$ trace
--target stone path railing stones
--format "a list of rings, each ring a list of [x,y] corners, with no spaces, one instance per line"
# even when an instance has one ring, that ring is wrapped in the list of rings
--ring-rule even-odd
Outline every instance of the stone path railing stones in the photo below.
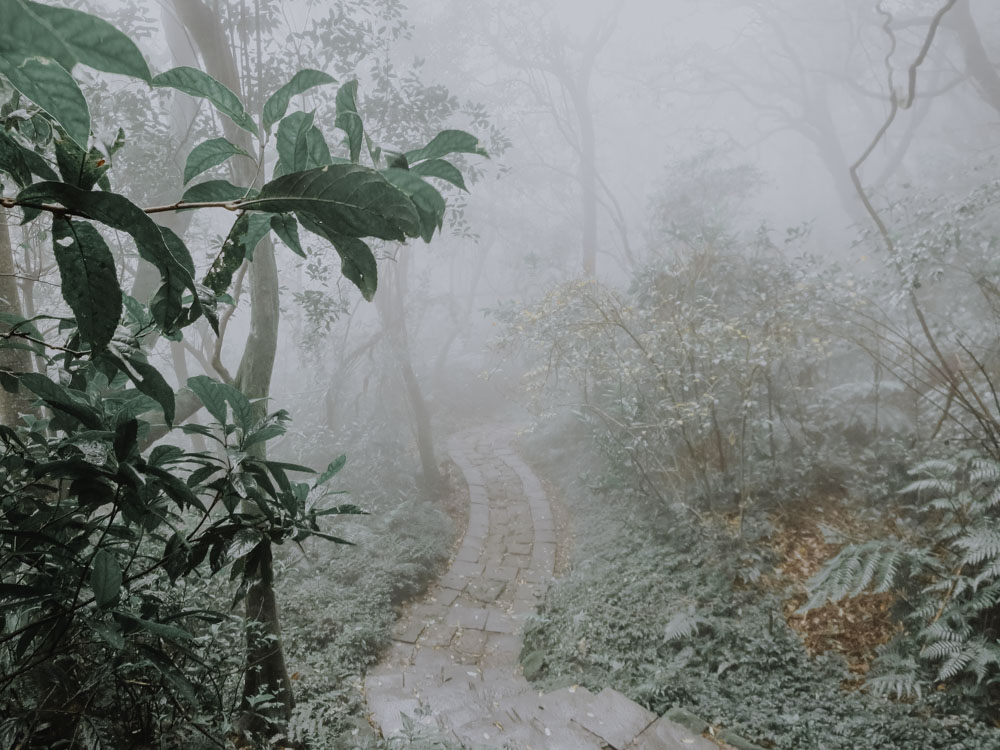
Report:
[[[606,689],[595,695],[580,686],[540,695],[519,672],[520,624],[541,600],[554,569],[558,541],[549,502],[539,480],[512,448],[513,429],[503,425],[483,427],[457,434],[449,442],[449,451],[469,485],[470,507],[468,527],[449,571],[396,624],[394,644],[385,660],[366,675],[365,691],[372,720],[387,737],[401,732],[404,713],[418,723],[429,724],[468,745],[518,749],[587,750],[605,748],[647,750],[718,750],[718,746],[676,724],[649,712],[614,690]]]

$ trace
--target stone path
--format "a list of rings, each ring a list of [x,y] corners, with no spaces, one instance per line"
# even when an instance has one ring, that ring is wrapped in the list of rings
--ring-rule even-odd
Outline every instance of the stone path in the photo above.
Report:
[[[512,448],[514,433],[510,426],[496,425],[459,433],[449,441],[449,452],[469,483],[470,505],[468,528],[448,573],[396,623],[393,646],[384,661],[366,675],[365,690],[372,721],[387,737],[401,732],[404,713],[419,724],[431,725],[469,746],[501,747],[516,750],[599,750],[603,748],[647,750],[719,750],[717,745],[651,713],[614,690],[606,689],[595,695],[581,686],[540,695],[524,678],[519,669],[520,627],[524,617],[536,608],[553,573],[558,544],[550,507],[539,480]]]

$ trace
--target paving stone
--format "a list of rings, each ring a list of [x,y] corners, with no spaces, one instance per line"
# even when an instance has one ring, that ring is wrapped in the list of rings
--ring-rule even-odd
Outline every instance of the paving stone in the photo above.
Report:
[[[506,614],[495,609],[491,609],[485,625],[484,630],[492,633],[513,634],[519,631],[521,625],[514,618]]]
[[[438,579],[438,585],[443,588],[455,590],[457,592],[462,591],[468,583],[468,579],[450,572]]]
[[[664,717],[660,717],[642,732],[628,748],[636,750],[708,750],[719,750],[719,746],[710,740],[694,733],[682,725],[669,720]]]
[[[532,551],[532,545],[529,543],[520,543],[511,541],[507,541],[505,547],[507,553],[521,555],[531,555]]]
[[[513,566],[505,565],[489,566],[485,571],[485,576],[490,579],[504,581],[514,581],[518,576],[518,568]]]
[[[474,654],[478,657],[484,652],[487,640],[487,634],[484,630],[467,629],[462,631],[461,635],[457,638],[454,644],[455,649],[463,653],[469,653]]]
[[[642,707],[619,692],[610,688],[605,688],[596,695],[590,705],[590,709],[581,717],[574,719],[586,729],[602,738],[616,750],[623,750],[644,730],[657,719],[656,715]]]
[[[534,534],[534,541],[544,543],[557,543],[557,538],[556,533],[552,530],[547,530],[535,529]]]
[[[488,604],[495,603],[502,593],[507,583],[503,581],[489,579],[487,580],[477,580],[471,581],[466,588],[466,594],[479,601]]]
[[[381,728],[384,736],[391,736],[400,732],[403,726],[402,715],[414,716],[420,707],[420,701],[405,690],[379,690],[372,693],[366,693],[366,697],[373,721]]]
[[[532,558],[528,555],[520,555],[506,554],[502,560],[503,566],[516,568],[517,569],[527,569],[531,566]]]
[[[455,574],[467,578],[477,578],[483,575],[484,569],[484,565],[480,563],[474,563],[461,561],[457,561],[452,564],[449,574]]]
[[[395,640],[411,644],[415,643],[424,629],[426,624],[422,621],[414,618],[398,622],[392,631],[392,635]]]
[[[483,553],[483,548],[467,546],[463,544],[455,555],[455,559],[461,562],[478,563]]]
[[[470,608],[462,606],[452,606],[450,609],[446,619],[447,624],[464,628],[483,629],[489,611],[484,608]]]
[[[424,647],[447,647],[450,643],[456,632],[456,628],[452,625],[441,623],[434,623],[426,627],[420,639],[420,645]]]
[[[450,607],[457,597],[459,596],[460,592],[454,589],[438,588],[434,592],[433,597],[434,601],[443,607]]]

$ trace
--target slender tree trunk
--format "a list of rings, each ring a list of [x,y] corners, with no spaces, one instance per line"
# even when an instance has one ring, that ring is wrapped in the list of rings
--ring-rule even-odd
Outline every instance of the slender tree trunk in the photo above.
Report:
[[[1000,75],[989,57],[977,28],[975,20],[972,14],[969,0],[960,0],[951,10],[945,22],[953,27],[958,35],[967,71],[974,82],[984,100],[1000,114]]]
[[[598,208],[597,191],[596,140],[593,116],[587,100],[587,82],[585,81],[572,93],[580,126],[580,158],[582,249],[583,272],[587,276],[594,276],[596,272],[597,238],[597,212]]]
[[[380,286],[380,295],[376,297],[376,306],[394,358],[403,381],[407,401],[413,416],[413,423],[423,482],[428,491],[432,493],[440,488],[442,481],[435,454],[431,418],[424,394],[413,367],[405,313],[405,276],[409,266],[407,258],[401,258],[383,277]]]
[[[0,311],[21,316],[22,310],[16,276],[16,266],[14,262],[12,244],[8,226],[9,215],[7,211],[0,209]],[[19,420],[19,415],[28,411],[33,399],[25,390],[18,388],[13,394],[5,389],[0,389],[0,424],[13,427]],[[5,346],[0,349],[0,370],[9,373],[31,372],[31,354],[28,350]],[[12,327],[6,324],[0,324],[0,334],[8,334]]]
[[[250,587],[246,600],[248,668],[243,690],[245,712],[240,722],[243,731],[263,732],[269,723],[286,724],[295,703],[281,643],[279,610],[274,590],[270,548],[258,578]],[[273,245],[270,238],[264,238],[257,247],[250,268],[251,306],[251,329],[236,376],[236,385],[249,399],[258,399],[256,407],[261,417],[265,413],[277,347],[279,315],[279,283]],[[218,17],[200,0],[173,0],[178,16],[197,44],[209,73],[238,94],[243,90],[234,56]],[[223,117],[227,139],[253,154],[254,149],[248,135]],[[238,184],[247,185],[259,178],[249,160],[241,159],[234,164]],[[276,697],[267,710],[253,710],[249,699],[261,693],[268,693]],[[266,449],[263,442],[253,447],[262,458]]]

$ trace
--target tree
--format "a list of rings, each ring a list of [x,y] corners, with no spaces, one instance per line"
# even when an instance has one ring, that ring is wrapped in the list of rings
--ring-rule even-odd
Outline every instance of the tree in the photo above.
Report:
[[[316,535],[342,542],[319,527],[321,517],[357,510],[322,503],[323,487],[344,463],[338,458],[312,485],[288,477],[307,468],[266,459],[265,444],[284,431],[287,413],[266,410],[276,331],[277,287],[270,231],[299,253],[299,226],[323,239],[340,256],[342,273],[370,300],[377,289],[377,267],[366,237],[394,243],[418,236],[429,242],[443,221],[445,202],[425,176],[461,183],[461,173],[442,157],[452,153],[482,153],[476,138],[461,131],[443,131],[389,167],[357,114],[356,82],[345,83],[338,92],[336,126],[345,133],[346,155],[334,157],[310,113],[288,110],[293,97],[336,81],[325,72],[306,68],[260,103],[260,117],[252,118],[237,93],[230,58],[218,60],[213,76],[186,65],[153,76],[137,47],[113,26],[89,14],[22,0],[5,1],[0,71],[11,92],[0,147],[1,206],[34,225],[51,216],[51,243],[69,315],[23,317],[13,305],[3,310],[4,352],[26,347],[45,362],[44,372],[30,372],[24,360],[5,359],[4,385],[28,390],[53,416],[45,421],[37,412],[2,425],[0,568],[5,582],[0,598],[11,624],[0,635],[0,688],[12,744],[33,740],[50,711],[63,711],[83,693],[55,692],[43,699],[30,690],[53,659],[92,664],[96,651],[133,652],[173,703],[194,711],[203,697],[181,668],[190,627],[217,614],[169,611],[155,592],[164,575],[170,580],[227,568],[240,583],[236,600],[245,598],[251,624],[243,706],[248,732],[279,729],[293,702],[280,653],[270,562],[272,545]],[[202,99],[222,115],[226,136],[204,139],[185,157],[185,183],[232,158],[253,165],[230,180],[212,179],[193,184],[174,202],[142,208],[112,187],[110,170],[125,134],[108,144],[91,137],[91,108],[71,73],[78,63]],[[186,398],[208,408],[216,427],[189,425],[182,430],[219,443],[222,457],[153,442],[191,413],[147,357],[149,341],[162,335],[178,341],[192,324],[203,319],[219,334],[218,310],[243,262],[251,261],[252,339],[232,385],[201,376],[188,379]],[[178,232],[150,217],[215,208],[236,212],[237,219],[200,284],[191,254]],[[102,234],[111,229],[129,237],[137,255],[155,270],[156,289],[147,303],[123,292],[114,256]],[[201,2],[177,2],[189,25],[207,36],[199,44],[206,58],[218,38]],[[72,713],[79,719],[68,731],[76,734],[97,697]],[[277,156],[269,180],[264,177],[272,136]]]

